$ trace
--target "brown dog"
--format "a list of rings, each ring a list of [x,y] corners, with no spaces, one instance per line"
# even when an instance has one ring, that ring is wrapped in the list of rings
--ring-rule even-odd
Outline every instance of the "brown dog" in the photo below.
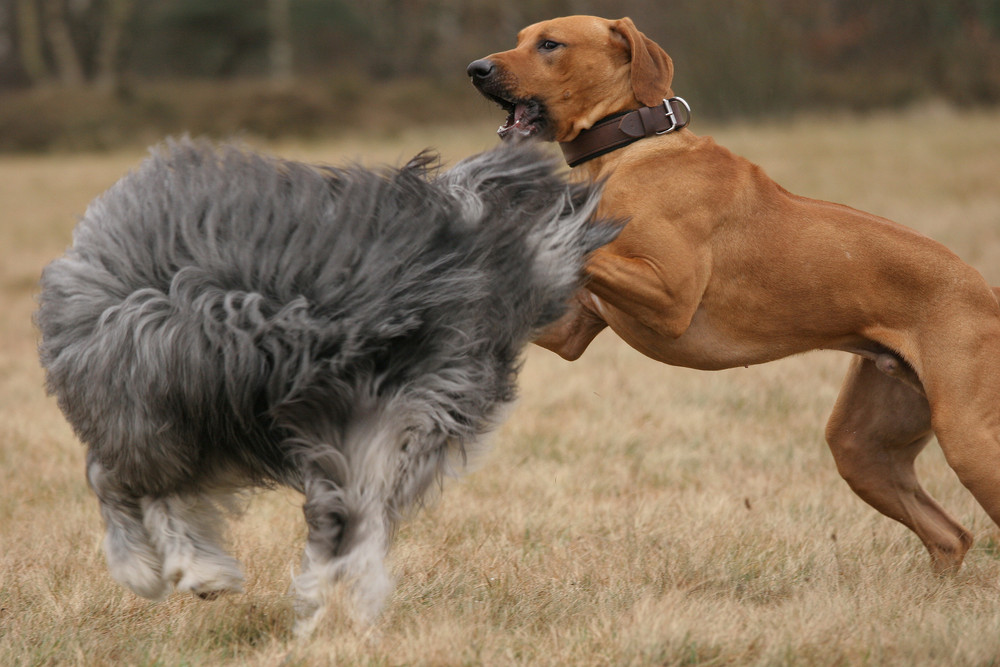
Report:
[[[814,349],[839,349],[856,355],[825,431],[839,470],[855,492],[877,510],[911,528],[926,545],[936,571],[957,570],[972,542],[972,535],[926,493],[915,476],[914,458],[935,434],[951,467],[995,522],[1000,523],[1000,304],[983,277],[938,243],[896,223],[843,206],[793,195],[771,181],[759,167],[685,128],[683,104],[662,101],[671,97],[672,61],[662,49],[637,30],[631,21],[574,16],[539,23],[521,30],[516,48],[470,63],[468,71],[478,89],[510,112],[500,136],[533,135],[558,142],[586,176],[606,181],[601,213],[631,220],[617,240],[595,254],[588,267],[590,282],[574,299],[572,312],[536,341],[568,359],[576,359],[606,325],[637,350],[664,363],[702,369],[719,369],[755,364]],[[593,136],[610,124],[623,147],[593,146]]]

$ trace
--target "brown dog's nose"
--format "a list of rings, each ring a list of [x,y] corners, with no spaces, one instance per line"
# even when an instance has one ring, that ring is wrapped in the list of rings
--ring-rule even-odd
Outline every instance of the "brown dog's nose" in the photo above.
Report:
[[[493,73],[495,69],[494,63],[488,59],[478,59],[469,64],[467,68],[467,74],[474,80],[483,80],[489,78]]]

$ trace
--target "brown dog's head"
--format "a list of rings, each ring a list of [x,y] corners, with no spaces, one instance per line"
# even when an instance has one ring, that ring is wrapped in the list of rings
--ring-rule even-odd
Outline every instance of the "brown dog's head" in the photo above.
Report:
[[[516,48],[472,62],[466,70],[478,90],[508,112],[507,121],[497,130],[501,138],[537,136],[542,139],[567,142],[602,118],[621,111],[657,104],[672,95],[671,87],[673,68],[671,59],[658,45],[640,32],[629,18],[611,20],[587,16],[570,16],[537,23],[521,30]]]

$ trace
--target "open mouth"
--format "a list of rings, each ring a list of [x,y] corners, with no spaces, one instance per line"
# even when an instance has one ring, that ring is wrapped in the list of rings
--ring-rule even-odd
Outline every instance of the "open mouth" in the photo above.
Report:
[[[504,141],[512,137],[526,138],[539,134],[545,128],[545,118],[542,106],[537,100],[509,100],[493,95],[488,96],[508,113],[505,123],[498,128],[497,133]]]

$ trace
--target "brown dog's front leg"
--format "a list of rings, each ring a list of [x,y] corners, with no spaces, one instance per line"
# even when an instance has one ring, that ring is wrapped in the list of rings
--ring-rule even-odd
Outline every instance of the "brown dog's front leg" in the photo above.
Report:
[[[700,302],[708,276],[700,276],[696,270],[679,270],[670,272],[674,279],[670,285],[663,278],[651,260],[639,257],[626,257],[606,252],[597,251],[586,267],[591,280],[586,287],[597,297],[661,335],[675,339],[679,337],[688,329]]]
[[[607,324],[591,307],[593,297],[586,289],[580,289],[572,299],[568,311],[562,318],[546,328],[533,343],[554,352],[570,362],[578,359],[596,336]]]

